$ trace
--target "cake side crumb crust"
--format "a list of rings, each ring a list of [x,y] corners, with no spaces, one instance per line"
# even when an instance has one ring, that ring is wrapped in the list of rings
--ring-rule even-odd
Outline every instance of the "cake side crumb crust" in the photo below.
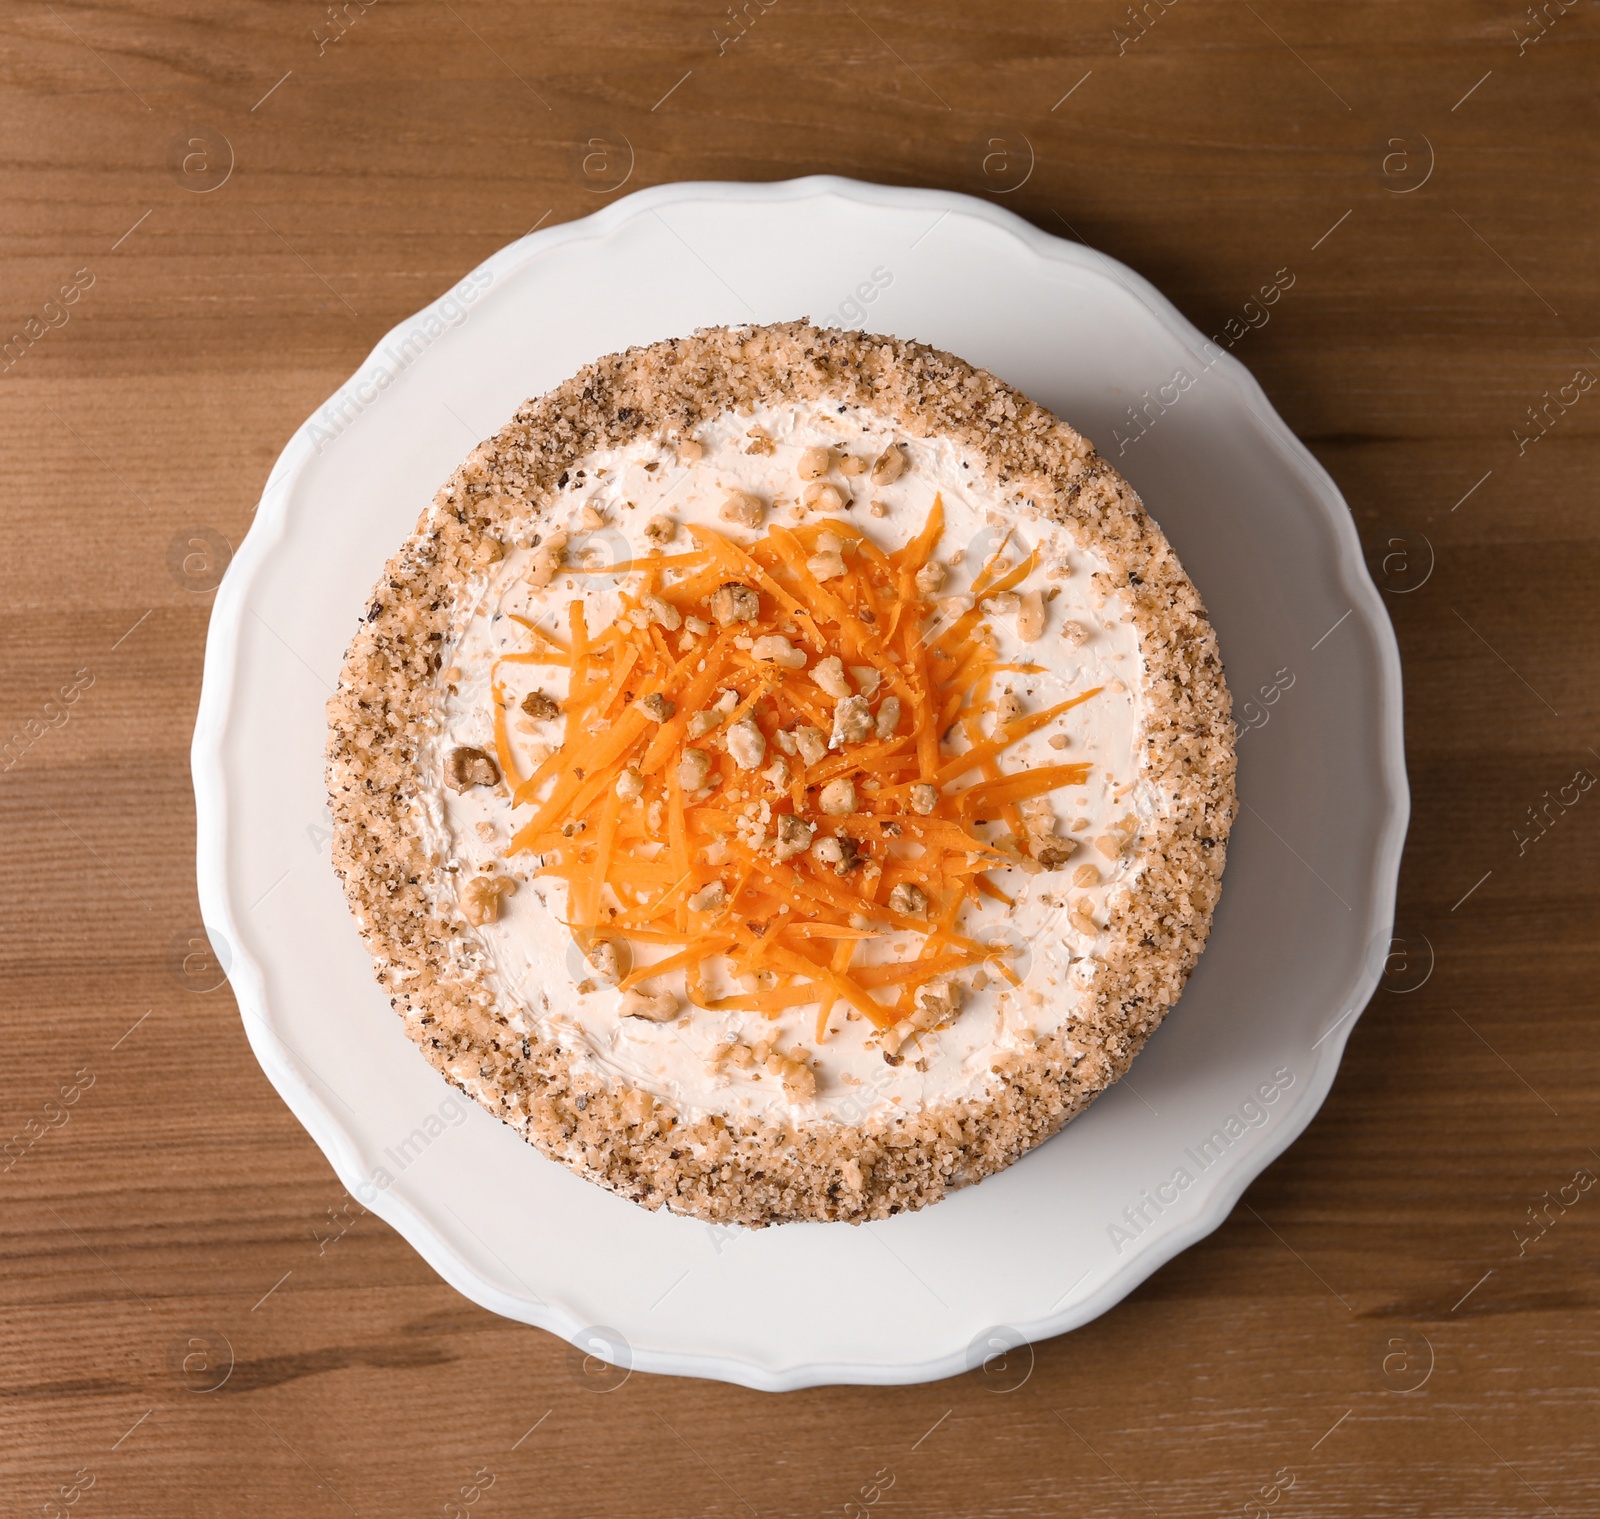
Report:
[[[1002,1169],[1058,1130],[1122,1074],[1179,995],[1206,941],[1236,806],[1232,712],[1214,632],[1198,594],[1133,490],[1074,429],[993,376],[922,343],[796,324],[715,329],[601,358],[546,395],[525,403],[502,431],[478,447],[441,489],[379,581],[330,702],[327,778],[334,823],[333,862],[387,995],[423,1054],[451,1081],[548,1155],[639,1204],[750,1227],[803,1219],[864,1221],[919,1207]],[[556,505],[560,477],[588,455],[645,437],[683,437],[727,410],[821,398],[878,412],[911,436],[945,436],[982,461],[997,492],[1027,498],[1108,566],[1100,590],[1122,594],[1138,635],[1145,672],[1142,774],[1161,790],[1164,811],[1140,842],[1143,869],[1126,910],[1114,914],[1085,1015],[1011,1058],[982,1095],[860,1125],[690,1118],[576,1067],[554,1042],[514,1031],[481,975],[483,959],[444,874],[417,837],[418,749],[438,719],[436,677],[464,595],[512,543],[526,543]]]

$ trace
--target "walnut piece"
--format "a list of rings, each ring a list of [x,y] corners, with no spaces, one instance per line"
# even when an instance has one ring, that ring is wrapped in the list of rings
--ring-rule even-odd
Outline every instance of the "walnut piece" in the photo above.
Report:
[[[918,917],[926,913],[928,906],[928,898],[925,891],[913,883],[903,882],[896,885],[889,893],[888,904],[891,911],[904,916]]]
[[[516,892],[517,883],[509,877],[498,875],[480,875],[470,879],[461,886],[459,900],[463,914],[471,925],[478,926],[499,921],[502,899]]]
[[[877,666],[849,666],[849,673],[859,693],[870,700],[876,693],[882,681],[882,676]]]
[[[634,1017],[656,1022],[666,1022],[677,1014],[679,1006],[678,999],[670,992],[650,994],[631,991],[623,994],[618,1011],[624,1016]]]
[[[746,716],[731,726],[727,735],[727,751],[741,770],[749,770],[757,768],[764,758],[766,747],[765,737],[753,718]]]
[[[827,474],[833,466],[834,459],[832,449],[824,446],[816,446],[805,449],[802,453],[797,466],[797,476],[804,481],[815,481]]]
[[[459,794],[474,786],[494,786],[500,781],[500,773],[494,758],[480,748],[460,746],[451,751],[446,762],[446,785]]]
[[[536,689],[525,696],[520,705],[521,711],[537,721],[553,720],[560,717],[562,709],[558,702],[542,691]]]
[[[846,875],[862,861],[857,842],[846,834],[818,838],[811,847],[812,858],[820,865],[832,869],[838,876]]]
[[[850,695],[835,703],[834,724],[830,747],[837,749],[846,745],[864,742],[872,733],[874,720],[866,698],[859,695]]]
[[[814,765],[824,758],[827,752],[826,736],[814,726],[802,725],[793,729],[793,740],[799,756],[805,765]]]
[[[1035,590],[1024,593],[1021,597],[1015,625],[1018,638],[1024,642],[1035,642],[1042,636],[1045,626],[1045,612],[1042,592]]]
[[[771,662],[784,668],[796,670],[804,669],[807,657],[803,651],[795,648],[789,638],[782,635],[766,635],[756,639],[750,651],[752,659],[762,662]]]
[[[605,984],[615,984],[622,979],[623,972],[616,945],[608,939],[598,939],[584,955],[588,962],[596,971],[598,980]]]
[[[722,520],[743,526],[753,528],[760,525],[765,507],[760,498],[744,491],[730,491],[722,504],[719,513]]]
[[[908,466],[908,459],[904,448],[897,444],[891,444],[882,452],[874,463],[871,473],[871,481],[874,486],[883,486],[894,482],[903,474]]]
[[[823,813],[832,816],[843,816],[855,813],[857,800],[855,784],[851,778],[843,777],[829,782],[821,788],[818,805]]]
[[[696,748],[688,748],[683,751],[677,770],[679,784],[685,792],[696,792],[705,785],[712,768],[711,756],[708,751]]]
[[[651,623],[659,625],[670,631],[675,631],[682,625],[682,617],[677,608],[663,599],[652,594],[647,594],[642,597],[641,604]]]
[[[803,852],[811,846],[816,827],[793,814],[783,814],[778,819],[776,840],[773,851],[776,860],[783,862]]]
[[[543,535],[523,576],[525,583],[532,589],[546,589],[562,565],[568,538],[566,531],[556,530]]]
[[[849,696],[852,689],[846,676],[841,659],[835,655],[818,662],[809,673],[814,683],[829,696],[839,699]]]
[[[688,897],[687,906],[693,912],[714,912],[723,908],[727,900],[727,890],[722,880],[714,880],[700,888]]]
[[[758,593],[750,587],[739,582],[730,581],[719,586],[710,598],[710,608],[717,623],[725,628],[736,622],[755,620],[759,616],[760,606]]]

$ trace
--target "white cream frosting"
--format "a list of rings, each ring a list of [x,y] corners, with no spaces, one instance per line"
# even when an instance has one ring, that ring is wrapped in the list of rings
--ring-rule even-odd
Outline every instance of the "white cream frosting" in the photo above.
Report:
[[[420,837],[461,882],[487,868],[519,882],[496,921],[476,928],[494,992],[514,1030],[552,1040],[607,1083],[640,1086],[684,1113],[852,1122],[979,1094],[1005,1056],[1079,1016],[1092,990],[1105,931],[1090,936],[1072,921],[1067,902],[1087,897],[1102,925],[1140,873],[1136,848],[1111,861],[1093,847],[1120,820],[1133,816],[1147,835],[1162,799],[1141,767],[1143,669],[1137,637],[1118,596],[1104,597],[1091,578],[1105,565],[1019,496],[1001,496],[947,438],[909,439],[872,413],[809,402],[726,415],[695,433],[704,456],[684,465],[673,443],[648,440],[590,458],[568,478],[553,527],[566,527],[565,566],[544,590],[532,590],[525,579],[538,548],[515,546],[474,588],[458,644],[443,657],[437,728],[421,750]],[[756,1011],[715,1011],[685,1005],[682,1016],[662,1024],[622,1015],[618,989],[598,984],[566,927],[566,883],[533,875],[534,857],[502,853],[531,808],[512,809],[507,785],[452,791],[442,784],[446,756],[458,745],[494,750],[490,670],[496,656],[533,647],[529,634],[506,614],[528,617],[564,640],[570,601],[582,597],[592,634],[614,620],[620,576],[575,571],[643,557],[658,547],[644,531],[658,513],[751,543],[765,528],[740,528],[718,516],[729,490],[747,491],[768,504],[765,522],[819,521],[801,506],[797,464],[803,450],[820,444],[870,462],[892,441],[906,448],[910,465],[895,483],[873,487],[868,473],[825,477],[852,503],[844,518],[889,551],[920,530],[937,492],[947,521],[936,557],[949,568],[940,597],[960,599],[1011,528],[1008,552],[1037,548],[1040,563],[1023,588],[1052,592],[1043,637],[1021,643],[1010,615],[989,616],[1003,661],[1031,661],[1045,672],[1006,677],[1028,712],[1100,686],[1103,692],[1006,751],[1006,772],[1078,760],[1092,765],[1087,784],[1050,793],[1062,835],[1079,843],[1066,867],[1051,871],[997,870],[990,877],[1017,906],[984,900],[964,909],[961,932],[1022,947],[1010,962],[1024,980],[1016,989],[993,972],[960,975],[967,989],[954,1023],[906,1045],[900,1065],[887,1064],[866,1020],[835,1006],[824,1041],[815,1042],[816,1005],[787,1010],[774,1019]],[[528,665],[501,665],[510,738],[522,774],[561,737],[560,721],[537,723],[518,711],[522,696],[537,688],[559,700],[567,672]],[[793,1102],[775,1075],[712,1066],[711,1052],[731,1040],[807,1049],[817,1077],[815,1097]],[[916,956],[920,935],[889,931],[859,951],[857,963]],[[1099,868],[1101,884],[1079,888],[1071,877],[1084,862]],[[695,545],[682,530],[664,552],[683,553]],[[640,988],[682,990],[681,973]],[[1061,635],[1069,622],[1089,635],[1077,645]],[[637,964],[653,958],[636,945]]]

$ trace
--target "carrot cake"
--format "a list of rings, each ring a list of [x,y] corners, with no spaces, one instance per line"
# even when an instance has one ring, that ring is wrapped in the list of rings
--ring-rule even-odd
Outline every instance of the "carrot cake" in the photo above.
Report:
[[[988,373],[919,343],[797,324],[713,329],[604,358],[521,410],[454,473],[389,564],[365,611],[328,712],[335,865],[384,987],[411,1037],[443,1074],[556,1161],[636,1202],[735,1224],[871,1219],[922,1206],[1011,1164],[1115,1082],[1176,1000],[1206,941],[1235,806],[1233,724],[1215,637],[1197,592],[1132,489],[1075,430]]]

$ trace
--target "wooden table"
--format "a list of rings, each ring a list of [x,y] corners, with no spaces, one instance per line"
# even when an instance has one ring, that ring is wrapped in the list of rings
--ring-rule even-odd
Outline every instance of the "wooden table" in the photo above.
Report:
[[[736,23],[714,5],[350,4],[334,23],[314,6],[92,7],[64,0],[13,7],[3,24],[3,314],[4,626],[5,838],[3,1137],[0,1493],[10,1514],[456,1514],[847,1515],[1575,1515],[1593,1512],[1600,1478],[1594,1414],[1600,1200],[1593,1003],[1599,798],[1558,799],[1577,771],[1598,774],[1595,481],[1600,471],[1600,296],[1596,276],[1596,10],[1560,0],[1518,18],[1510,5],[1202,3],[974,6],[750,1]],[[659,180],[777,178],[817,171],[992,195],[1049,231],[1074,233],[1146,273],[1210,334],[1286,268],[1295,285],[1234,347],[1343,488],[1380,574],[1405,658],[1414,818],[1399,907],[1411,948],[1365,1013],[1323,1114],[1221,1228],[1095,1324],[996,1367],[929,1387],[765,1394],[662,1377],[586,1378],[569,1346],[469,1305],[345,1193],[254,1064],[227,989],[186,953],[197,922],[187,753],[217,558],[240,539],[276,451],[387,330],[509,240]]]

